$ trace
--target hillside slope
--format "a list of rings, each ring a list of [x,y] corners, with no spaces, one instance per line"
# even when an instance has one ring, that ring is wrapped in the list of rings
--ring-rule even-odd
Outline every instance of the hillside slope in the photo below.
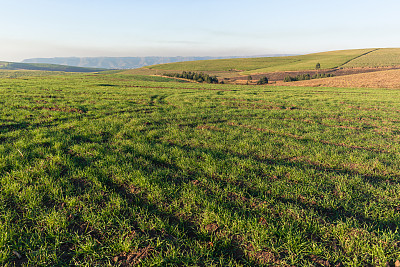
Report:
[[[214,60],[200,61],[184,62],[151,66],[149,69],[159,70],[194,71],[240,71],[246,75],[257,73],[265,73],[277,71],[291,71],[315,69],[317,63],[320,63],[322,69],[326,69],[339,67],[353,60],[376,50],[377,49],[356,49],[354,50],[347,50],[333,51],[296,56],[278,57],[273,58],[269,57],[240,59],[232,59]]]
[[[344,68],[368,67],[379,67],[396,66],[400,65],[400,48],[386,48],[384,49],[377,49],[361,57],[359,57],[343,65]]]

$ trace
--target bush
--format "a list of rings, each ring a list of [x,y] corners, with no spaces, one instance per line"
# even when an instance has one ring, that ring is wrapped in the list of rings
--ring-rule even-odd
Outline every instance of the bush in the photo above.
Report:
[[[317,73],[319,74],[315,74],[312,76],[309,74],[304,74],[298,75],[294,77],[287,75],[284,79],[283,81],[286,82],[298,81],[305,80],[316,79],[321,78],[334,77],[334,75],[329,73]]]
[[[293,78],[291,76],[287,75],[284,79],[283,81],[286,82],[292,82],[293,80]]]
[[[269,82],[267,77],[263,76],[265,77],[260,78],[257,82],[257,85],[268,84],[268,82]]]

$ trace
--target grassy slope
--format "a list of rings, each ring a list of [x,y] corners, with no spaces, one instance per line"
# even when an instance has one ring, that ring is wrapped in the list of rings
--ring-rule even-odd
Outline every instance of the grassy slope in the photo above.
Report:
[[[24,63],[4,62],[0,62],[0,70],[29,70],[48,71],[52,71],[73,72],[93,72],[102,71],[106,69],[88,68],[76,67],[72,66],[60,65],[51,64],[35,63]]]
[[[400,49],[398,48],[389,48],[385,49],[379,49],[370,53],[369,54],[351,61],[343,66],[344,67],[382,67],[387,66],[400,65]]]
[[[315,69],[315,67],[318,62],[321,64],[321,68],[332,68],[340,66],[353,59],[365,53],[372,51],[374,49],[358,49],[356,50],[351,50],[335,51],[312,54],[307,55],[284,57],[270,57],[260,58],[238,59],[213,60],[201,61],[185,62],[157,65],[148,67],[152,69],[165,70],[175,70],[180,71],[184,70],[189,71],[220,71],[239,70],[244,71],[244,74],[259,73],[278,71]]]
[[[14,78],[25,77],[40,76],[44,76],[59,75],[66,74],[65,72],[57,71],[50,71],[30,70],[4,70],[0,69],[0,78]]]
[[[385,266],[399,260],[400,190],[400,127],[397,108],[400,104],[400,92],[392,90],[305,88],[164,83],[161,78],[144,78],[126,75],[81,75],[0,79],[0,264],[55,265],[79,265],[136,264],[141,262],[145,265],[278,265]],[[19,260],[13,251],[23,256]]]

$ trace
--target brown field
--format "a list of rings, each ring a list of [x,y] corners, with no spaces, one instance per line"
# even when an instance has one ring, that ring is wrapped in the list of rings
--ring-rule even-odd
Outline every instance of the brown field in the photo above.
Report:
[[[333,87],[356,88],[383,88],[400,89],[400,70],[396,69],[394,70],[390,70],[367,73],[362,73],[350,75],[327,78],[302,81],[286,83],[282,82],[277,82],[276,85],[304,86],[319,87]]]

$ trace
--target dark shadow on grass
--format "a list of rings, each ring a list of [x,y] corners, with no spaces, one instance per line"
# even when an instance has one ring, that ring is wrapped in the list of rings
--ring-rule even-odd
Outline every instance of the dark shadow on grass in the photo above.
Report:
[[[99,84],[96,86],[110,87],[117,87],[120,85],[106,84]]]
[[[197,151],[213,155],[213,157],[220,159],[225,159],[232,156],[244,159],[251,159],[260,163],[277,166],[281,166],[294,168],[304,170],[312,169],[320,173],[337,174],[352,176],[359,176],[367,183],[369,183],[375,186],[382,186],[389,179],[388,177],[376,176],[361,174],[354,170],[340,169],[326,168],[319,166],[302,162],[294,162],[289,160],[277,159],[263,159],[256,155],[248,154],[242,154],[228,150],[222,151],[216,151],[201,147],[192,147],[184,145],[180,145],[175,143],[166,144],[165,142],[157,142],[168,146],[175,147],[185,150],[188,152]],[[369,218],[359,212],[352,210],[347,210],[341,206],[333,208],[325,207],[318,205],[310,205],[294,199],[281,198],[277,198],[277,200],[283,203],[289,203],[297,205],[306,210],[313,210],[322,218],[331,223],[336,223],[339,221],[346,221],[347,218],[353,218],[362,224],[366,224],[373,229],[384,231],[394,231],[399,228],[399,222],[394,220],[377,220]],[[254,188],[246,186],[246,183],[242,183],[240,186],[248,194],[256,198],[264,195],[266,193]],[[399,183],[399,181],[394,181],[395,185]],[[227,183],[224,181],[219,181],[222,183]]]
[[[147,214],[151,214],[160,218],[165,222],[167,222],[171,229],[177,228],[183,232],[187,239],[195,240],[204,244],[211,242],[211,237],[212,233],[208,233],[201,232],[198,225],[194,222],[195,218],[188,218],[184,216],[178,216],[172,213],[162,210],[158,204],[150,201],[143,195],[132,193],[129,189],[127,185],[122,185],[118,184],[110,178],[103,180],[105,186],[121,196],[123,198],[131,205],[138,206],[145,210]],[[258,264],[246,258],[242,247],[238,243],[228,240],[228,242],[221,242],[225,246],[220,246],[213,250],[213,256],[216,258],[225,257],[223,258],[231,257],[239,263],[254,266]],[[182,245],[176,237],[168,233],[152,230],[145,230],[146,234],[153,238],[158,238],[166,241],[170,243],[174,243],[177,247],[181,247]],[[193,248],[187,247],[181,249],[189,251]],[[130,217],[134,217],[134,214],[125,214]]]
[[[39,123],[19,122],[7,125],[0,125],[0,133],[5,133],[20,130],[28,129],[47,128],[55,127],[60,125],[61,123],[70,121],[71,120],[75,120],[78,118],[74,117],[69,118],[63,117],[65,118],[56,118],[52,121],[48,122]],[[86,114],[85,117],[87,117]]]

